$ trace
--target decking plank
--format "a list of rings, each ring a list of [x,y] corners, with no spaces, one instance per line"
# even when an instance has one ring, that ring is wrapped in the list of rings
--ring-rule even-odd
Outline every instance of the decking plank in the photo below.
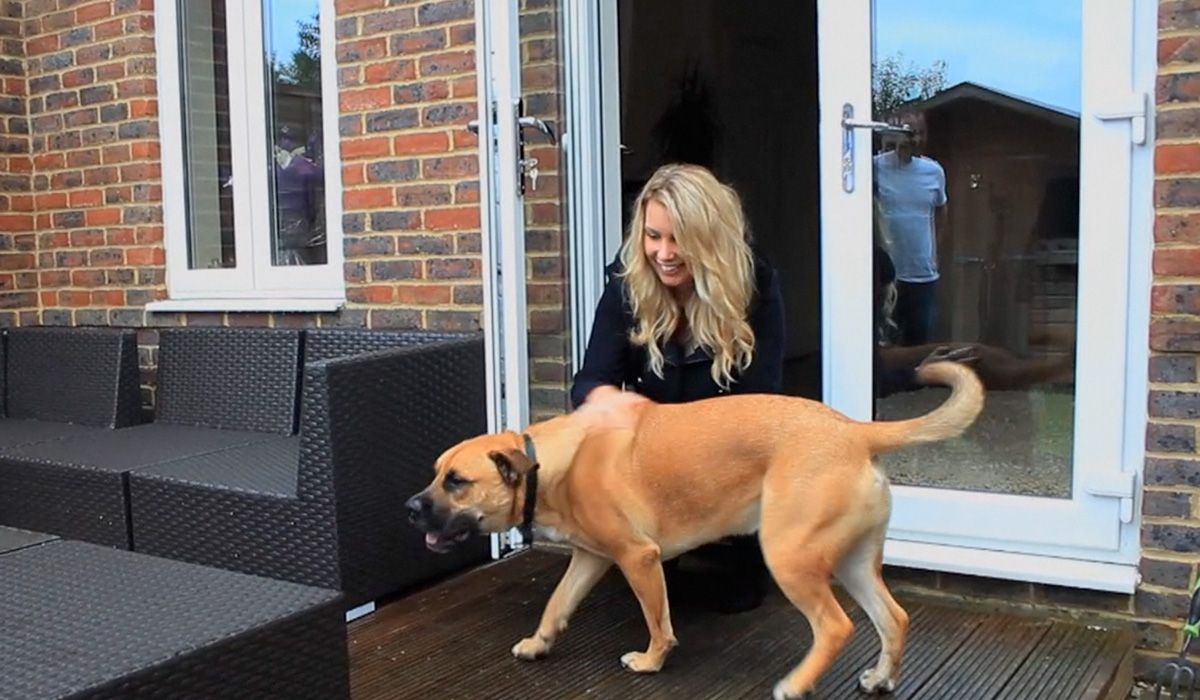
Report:
[[[352,693],[355,700],[413,697],[464,698],[490,697],[555,698],[762,698],[801,659],[812,639],[804,617],[775,590],[757,611],[727,617],[676,603],[671,614],[680,643],[660,673],[642,676],[621,669],[618,658],[627,651],[644,649],[649,635],[635,597],[617,570],[611,571],[582,606],[548,658],[532,663],[511,658],[511,646],[534,631],[547,599],[568,562],[560,552],[536,550],[479,569],[391,603],[350,625]],[[901,699],[1058,697],[1101,700],[1110,696],[1133,641],[1126,633],[899,598],[911,615],[909,642],[894,698]],[[874,663],[880,650],[873,626],[860,609],[839,590],[839,596],[856,626],[854,636],[820,684],[818,698],[862,698],[856,689],[859,673]]]

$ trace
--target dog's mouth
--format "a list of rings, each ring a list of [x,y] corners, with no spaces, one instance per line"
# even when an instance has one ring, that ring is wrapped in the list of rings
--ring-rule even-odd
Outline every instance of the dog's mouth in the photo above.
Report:
[[[448,520],[443,527],[428,529],[425,533],[425,546],[431,551],[438,553],[447,553],[479,532],[478,519],[467,513],[461,513]]]
[[[425,538],[426,547],[431,551],[438,553],[446,553],[452,550],[459,544],[467,540],[472,536],[472,532],[467,530],[456,533],[426,533]]]

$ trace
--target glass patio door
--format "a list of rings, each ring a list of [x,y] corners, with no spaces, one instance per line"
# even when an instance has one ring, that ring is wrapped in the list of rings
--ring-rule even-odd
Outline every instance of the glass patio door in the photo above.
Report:
[[[1149,193],[1134,196],[1149,153],[1154,72],[1144,70],[1142,33],[1153,38],[1154,8],[1131,0],[1012,3],[892,0],[818,0],[821,134],[822,301],[825,401],[855,418],[897,419],[926,412],[946,398],[947,390],[905,385],[903,374],[939,347],[967,348],[988,389],[983,415],[964,437],[943,444],[914,448],[880,459],[896,488],[887,555],[891,563],[1111,590],[1133,591],[1137,558],[1136,495],[1144,426],[1145,323],[1141,316],[1148,283]]]

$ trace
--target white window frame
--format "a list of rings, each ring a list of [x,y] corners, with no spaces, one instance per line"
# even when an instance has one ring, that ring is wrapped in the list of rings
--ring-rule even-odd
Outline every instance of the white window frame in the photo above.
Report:
[[[148,311],[335,311],[345,303],[341,170],[336,55],[335,0],[319,0],[327,263],[320,265],[272,266],[270,212],[262,203],[269,201],[269,135],[266,129],[266,71],[234,70],[229,77],[233,179],[234,197],[237,267],[221,269],[188,269],[188,215],[184,173],[181,43],[183,39],[179,22],[179,0],[156,2],[156,52],[160,135],[162,147],[164,237],[168,299],[147,304]],[[254,0],[227,3],[227,45],[229,66],[251,66],[264,54],[262,2]]]

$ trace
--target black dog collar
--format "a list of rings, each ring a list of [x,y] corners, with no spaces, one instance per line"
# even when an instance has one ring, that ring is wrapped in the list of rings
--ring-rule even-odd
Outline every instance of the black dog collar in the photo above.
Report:
[[[526,455],[532,463],[525,477],[525,496],[523,508],[523,519],[519,529],[526,545],[531,545],[533,541],[533,525],[537,494],[539,464],[537,459],[535,447],[531,437],[527,434],[523,434]]]

